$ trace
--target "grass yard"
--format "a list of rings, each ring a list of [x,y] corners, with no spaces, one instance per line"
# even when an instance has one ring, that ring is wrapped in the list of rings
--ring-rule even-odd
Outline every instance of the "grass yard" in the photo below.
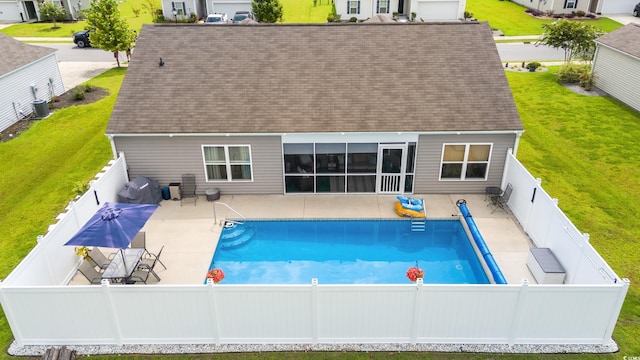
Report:
[[[525,13],[526,8],[510,1],[488,0],[467,0],[466,5],[466,10],[472,13],[474,17],[480,21],[488,21],[492,28],[501,30],[507,36],[536,35],[540,35],[543,33],[542,24],[554,22],[551,20],[544,20],[538,19]],[[599,27],[605,32],[610,32],[624,25],[607,18],[601,18],[596,20],[587,20]]]
[[[40,23],[26,23],[13,25],[4,29],[0,29],[0,33],[13,37],[70,37],[76,32],[85,29],[85,21],[79,21],[75,22],[57,22],[58,28],[53,29],[53,23],[44,22]],[[131,30],[140,31],[142,24],[148,23],[152,23],[152,16],[142,7],[148,0],[128,0],[119,3],[119,9],[122,17],[126,19]],[[160,7],[160,0],[149,0],[156,2],[158,7]],[[137,17],[134,13],[139,9],[139,14]]]
[[[640,135],[640,115],[634,110],[611,98],[578,95],[557,84],[554,74],[557,68],[552,68],[550,72],[533,74],[506,72],[508,77],[525,130],[519,150],[518,157],[535,177],[541,178],[543,187],[553,196],[559,198],[559,206],[579,229],[591,235],[590,241],[601,255],[618,274],[631,280],[631,285],[615,331],[614,336],[622,350],[620,355],[640,354],[640,290],[638,286],[640,279],[637,252],[640,247],[640,184],[637,180],[640,176],[640,143],[636,142]]]
[[[283,7],[283,23],[327,23],[327,18],[333,6],[330,0],[280,0]]]

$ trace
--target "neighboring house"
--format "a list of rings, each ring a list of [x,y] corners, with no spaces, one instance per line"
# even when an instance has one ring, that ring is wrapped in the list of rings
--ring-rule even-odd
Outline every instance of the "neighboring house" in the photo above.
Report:
[[[360,193],[483,193],[487,186],[500,186],[507,152],[516,149],[523,129],[488,23],[469,22],[448,23],[279,25],[232,26],[170,25],[145,25],[138,38],[135,60],[130,65],[106,131],[111,140],[114,153],[125,152],[130,176],[144,175],[158,180],[163,186],[180,180],[182,173],[196,173],[198,193],[214,187],[227,194]]]
[[[230,20],[237,11],[252,11],[252,0],[213,0],[209,2],[202,0],[188,0],[182,1],[162,0],[162,8],[165,19],[170,20],[181,20],[189,18],[193,14],[199,19],[206,18],[207,14],[220,13],[226,13]]]
[[[4,0],[0,2],[0,21],[21,22],[32,20],[38,20],[39,12],[38,2],[34,0]]]
[[[602,36],[596,40],[596,50],[592,67],[592,72],[596,86],[640,112],[640,24],[631,23],[623,27]]]
[[[354,17],[360,20],[365,20],[380,14],[392,17],[394,13],[405,15],[409,18],[415,13],[415,21],[443,21],[463,19],[466,2],[465,0],[378,0],[335,0],[336,12],[340,15],[342,20],[348,20]]]
[[[2,52],[0,59],[0,131],[4,130],[34,112],[34,100],[49,102],[52,97],[64,93],[64,88],[60,71],[55,53],[55,49],[25,44],[0,33],[0,48]]]
[[[21,0],[0,0],[0,21],[19,22],[23,22],[32,20],[41,21],[47,20],[40,17],[39,1]],[[90,0],[73,0],[69,1],[61,0],[45,0],[48,2],[53,2],[64,8],[67,19],[76,19],[80,18],[80,11],[90,9]]]
[[[519,4],[528,8],[550,13],[555,14],[567,14],[578,11],[583,11],[588,13],[603,14],[631,14],[635,5],[639,0],[511,0],[515,3]]]

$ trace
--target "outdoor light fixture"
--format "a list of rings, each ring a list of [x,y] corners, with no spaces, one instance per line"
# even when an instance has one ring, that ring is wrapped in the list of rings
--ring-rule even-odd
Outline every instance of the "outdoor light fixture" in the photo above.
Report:
[[[173,13],[175,23],[177,23],[177,13],[178,13],[176,9],[175,10],[175,6],[172,10],[172,15]]]

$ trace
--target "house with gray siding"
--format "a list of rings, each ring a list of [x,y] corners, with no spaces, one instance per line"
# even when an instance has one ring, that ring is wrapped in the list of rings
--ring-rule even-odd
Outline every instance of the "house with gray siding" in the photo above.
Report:
[[[596,40],[596,50],[592,67],[592,72],[596,86],[636,110],[640,111],[640,24],[632,23],[602,36]]]
[[[350,194],[481,193],[486,187],[501,185],[507,152],[515,152],[523,129],[488,24],[475,22],[426,23],[212,26],[156,24],[143,27],[106,131],[115,154],[125,153],[131,178],[144,175],[158,180],[164,186],[180,180],[183,173],[196,173],[198,194],[217,187],[223,194]]]
[[[33,103],[37,100],[48,102],[54,97],[64,93],[64,86],[55,53],[55,49],[25,44],[6,35],[0,34],[0,49],[2,49],[2,56],[0,56],[0,131],[5,130],[18,121],[30,116],[35,111]]]

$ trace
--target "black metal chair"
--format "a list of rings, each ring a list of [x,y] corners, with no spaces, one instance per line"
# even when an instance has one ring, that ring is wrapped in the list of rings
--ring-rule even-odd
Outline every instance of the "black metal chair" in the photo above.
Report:
[[[181,206],[185,198],[194,198],[194,205],[195,207],[198,197],[196,194],[196,180],[194,174],[182,174],[181,193]]]
[[[100,271],[104,271],[109,265],[111,261],[111,259],[106,256],[97,248],[93,248],[89,253],[86,259],[89,263],[96,267],[100,268]]]
[[[512,185],[509,183],[506,187],[504,191],[501,195],[491,197],[491,203],[494,207],[491,213],[493,214],[497,209],[501,209],[506,212],[507,212],[506,207],[512,193],[513,189]]]

